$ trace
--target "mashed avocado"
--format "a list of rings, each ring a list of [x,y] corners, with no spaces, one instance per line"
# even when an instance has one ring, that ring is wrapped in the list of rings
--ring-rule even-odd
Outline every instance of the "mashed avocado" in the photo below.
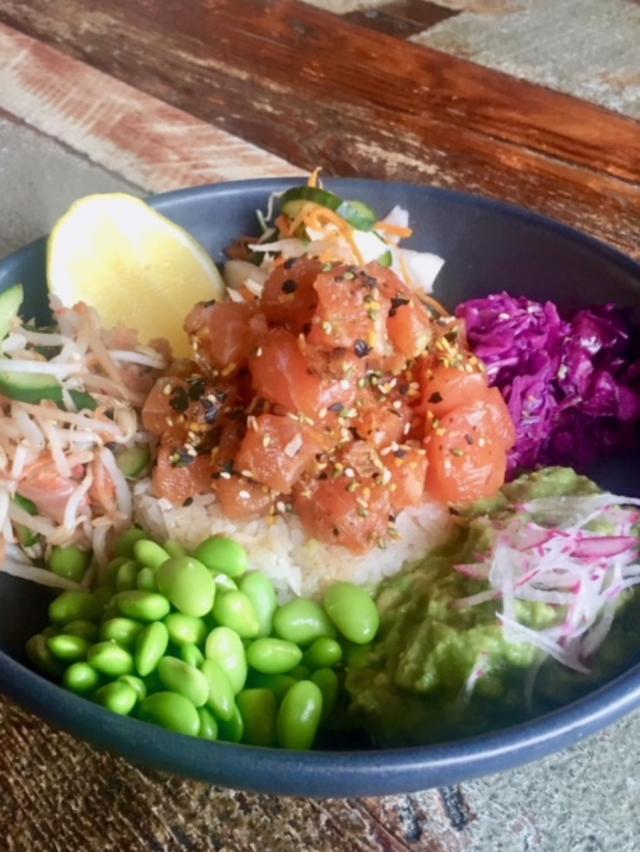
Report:
[[[455,601],[487,590],[488,582],[473,580],[453,569],[453,565],[474,561],[475,555],[488,549],[489,524],[504,513],[513,513],[522,502],[541,497],[590,494],[599,491],[593,482],[566,468],[550,468],[523,476],[505,487],[495,500],[478,504],[459,518],[459,531],[445,547],[441,548],[382,583],[376,596],[382,622],[377,639],[368,647],[353,650],[348,661],[346,687],[350,697],[350,711],[379,745],[390,746],[422,743],[478,733],[491,727],[510,724],[570,699],[590,687],[630,655],[622,650],[620,631],[614,632],[598,654],[598,666],[588,677],[567,670],[552,661],[545,662],[535,679],[537,708],[525,700],[528,677],[541,654],[532,644],[507,642],[496,616],[501,602],[492,601],[458,609]],[[537,630],[557,621],[557,611],[545,604],[518,602],[518,621]]]

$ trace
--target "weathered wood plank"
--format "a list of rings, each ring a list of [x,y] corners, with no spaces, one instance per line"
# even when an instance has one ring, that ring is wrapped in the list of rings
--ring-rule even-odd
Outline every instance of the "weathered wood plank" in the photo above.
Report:
[[[150,192],[158,192],[185,186],[249,178],[290,175],[300,171],[286,161],[234,135],[196,118],[0,23],[0,108]]]
[[[640,134],[636,123],[607,111],[415,45],[352,24],[292,0],[214,0],[187,7],[178,0],[143,0],[135,5],[117,0],[98,10],[90,0],[62,0],[54,5],[42,0],[4,0],[0,18],[64,49],[164,100],[242,136],[305,168],[319,164],[334,173],[397,178],[454,186],[505,198],[561,218],[638,254],[640,197]]]

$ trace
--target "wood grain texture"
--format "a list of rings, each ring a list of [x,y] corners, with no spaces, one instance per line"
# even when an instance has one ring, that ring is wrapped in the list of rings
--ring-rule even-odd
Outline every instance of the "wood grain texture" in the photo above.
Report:
[[[640,134],[636,123],[609,112],[431,50],[357,26],[293,0],[211,0],[186,7],[180,0],[111,1],[98,7],[90,0],[3,0],[0,18],[156,96],[307,168],[320,164],[330,173],[399,178],[462,188],[504,198],[549,213],[637,254],[640,237]]]
[[[301,171],[284,160],[236,136],[196,118],[0,23],[0,108],[149,192],[159,192],[197,184],[294,174]]]
[[[94,751],[0,698],[0,848],[5,852],[177,852],[211,850],[266,852],[406,852],[413,849],[428,852],[460,852],[464,848],[459,828],[452,824],[436,790],[413,796],[326,802],[234,792],[137,768],[124,760]]]

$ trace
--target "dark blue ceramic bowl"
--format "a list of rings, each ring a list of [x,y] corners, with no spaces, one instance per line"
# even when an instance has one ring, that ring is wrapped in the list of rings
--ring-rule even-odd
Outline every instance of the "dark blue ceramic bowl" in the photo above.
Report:
[[[40,587],[0,574],[0,690],[44,719],[101,748],[121,754],[137,763],[231,787],[272,793],[334,797],[409,792],[507,769],[569,746],[625,715],[640,704],[640,665],[582,699],[535,720],[478,737],[427,747],[387,750],[300,753],[199,741],[127,718],[121,718],[48,682],[26,666],[23,650],[25,640],[44,626],[49,595]],[[364,199],[383,212],[398,203],[409,209],[415,230],[412,246],[442,255],[447,262],[437,281],[436,296],[451,308],[464,299],[501,290],[575,304],[616,301],[622,304],[640,305],[640,266],[609,247],[548,219],[505,204],[458,193],[404,184],[356,180],[336,180],[327,182],[339,195]],[[255,232],[254,210],[264,208],[268,194],[299,181],[251,181],[179,191],[153,198],[152,205],[190,231],[216,258],[239,234]],[[0,290],[20,280],[26,289],[27,312],[46,320],[45,243],[42,239],[0,262]],[[638,495],[640,478],[630,473],[634,459],[608,468],[600,478],[603,484],[622,493]]]

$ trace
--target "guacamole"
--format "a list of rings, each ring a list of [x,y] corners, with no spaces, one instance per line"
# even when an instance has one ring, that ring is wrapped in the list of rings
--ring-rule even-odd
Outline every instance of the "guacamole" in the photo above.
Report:
[[[567,468],[550,468],[523,476],[503,488],[495,500],[478,504],[458,518],[458,531],[447,545],[381,583],[376,597],[382,624],[377,638],[370,646],[353,650],[348,659],[346,682],[352,716],[365,727],[377,744],[384,746],[417,744],[478,733],[489,728],[510,724],[569,700],[628,663],[630,642],[616,629],[598,653],[597,666],[587,675],[577,674],[548,659],[541,666],[543,654],[531,644],[506,641],[497,615],[502,605],[497,599],[460,609],[455,601],[488,590],[488,581],[471,579],[452,567],[474,561],[477,554],[488,549],[490,524],[513,513],[522,502],[541,497],[597,493],[595,483]],[[522,624],[538,630],[557,622],[558,610],[548,604],[518,601],[517,620]],[[524,698],[535,682],[535,702]]]

